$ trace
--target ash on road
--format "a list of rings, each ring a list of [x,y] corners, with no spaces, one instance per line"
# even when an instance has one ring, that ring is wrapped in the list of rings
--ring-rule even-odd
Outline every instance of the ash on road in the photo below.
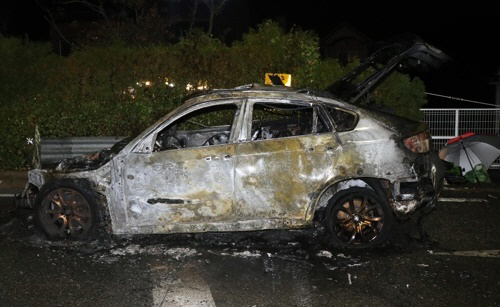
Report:
[[[413,220],[398,226],[399,230],[387,246],[374,249],[352,251],[336,249],[321,236],[322,230],[286,231],[269,231],[265,232],[121,237],[106,237],[87,242],[47,241],[36,229],[26,227],[22,219],[4,205],[0,213],[0,301],[2,306],[167,306],[369,306],[473,305],[488,306],[497,305],[500,299],[500,192],[496,184],[485,186],[449,186],[443,192],[437,210],[428,216],[424,226],[432,242],[422,243],[412,237],[417,233]]]

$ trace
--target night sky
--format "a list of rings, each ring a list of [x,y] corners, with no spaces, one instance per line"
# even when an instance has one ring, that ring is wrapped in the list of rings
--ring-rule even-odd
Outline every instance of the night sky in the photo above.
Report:
[[[425,81],[428,92],[489,103],[494,103],[495,98],[494,86],[490,84],[500,68],[500,15],[495,16],[489,13],[498,11],[493,7],[483,6],[479,11],[466,7],[449,7],[445,4],[434,4],[430,7],[422,2],[405,4],[408,8],[402,9],[396,8],[394,13],[388,13],[392,8],[380,8],[377,3],[367,6],[358,2],[314,1],[301,2],[252,0],[230,0],[221,15],[217,16],[216,23],[224,24],[225,20],[232,20],[227,26],[237,31],[246,29],[253,27],[267,19],[278,20],[286,29],[294,26],[313,31],[321,38],[341,23],[347,22],[374,41],[382,41],[394,35],[406,32],[415,33],[426,41],[442,50],[452,57],[452,61],[435,71],[421,76]],[[36,40],[44,40],[48,38],[48,25],[43,19],[43,12],[39,9],[34,0],[19,1],[7,0],[0,13],[2,32],[18,36],[27,33],[30,38]],[[481,105],[431,98],[432,106],[481,107]]]

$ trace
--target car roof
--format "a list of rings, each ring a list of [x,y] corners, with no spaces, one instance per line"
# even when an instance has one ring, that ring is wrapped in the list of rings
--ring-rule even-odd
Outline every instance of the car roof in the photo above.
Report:
[[[317,91],[309,89],[300,89],[278,85],[268,85],[253,83],[254,84],[249,84],[227,89],[214,89],[206,91],[194,93],[184,98],[183,104],[182,105],[186,107],[206,101],[225,99],[253,98],[260,99],[276,99],[299,100],[303,101],[306,100],[311,101],[311,96],[329,98],[333,98],[333,96],[326,92]]]

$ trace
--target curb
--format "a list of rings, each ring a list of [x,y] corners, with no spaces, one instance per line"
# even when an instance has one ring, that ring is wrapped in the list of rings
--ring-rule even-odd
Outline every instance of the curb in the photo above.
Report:
[[[0,178],[5,179],[22,179],[27,178],[27,176],[28,170],[0,170]]]

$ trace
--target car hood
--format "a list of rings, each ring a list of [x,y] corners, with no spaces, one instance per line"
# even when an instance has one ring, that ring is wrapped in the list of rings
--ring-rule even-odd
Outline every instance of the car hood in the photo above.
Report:
[[[116,143],[110,148],[101,150],[92,154],[82,155],[70,158],[65,158],[59,161],[52,170],[64,172],[90,170],[94,170],[104,165],[110,161],[114,157],[133,139],[128,137],[121,140]]]

